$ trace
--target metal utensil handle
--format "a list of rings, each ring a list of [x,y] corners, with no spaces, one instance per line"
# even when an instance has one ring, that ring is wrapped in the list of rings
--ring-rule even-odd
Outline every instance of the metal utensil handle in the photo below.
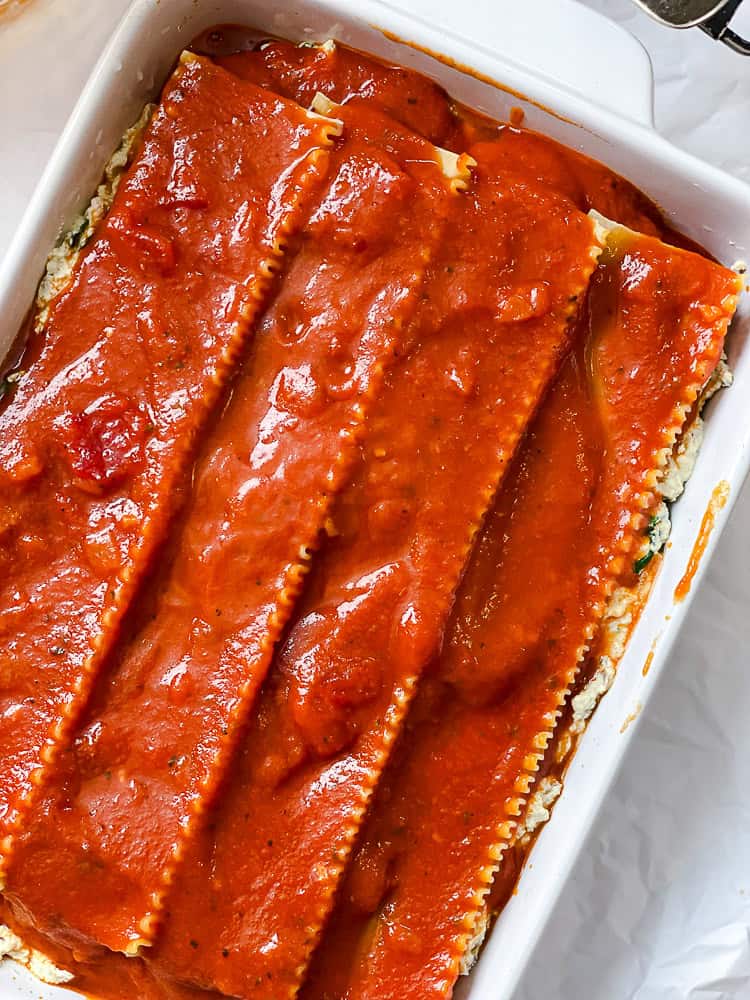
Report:
[[[721,41],[734,51],[746,56],[750,56],[750,42],[732,30],[729,23],[743,0],[731,0],[721,10],[700,25],[701,29],[714,39]]]

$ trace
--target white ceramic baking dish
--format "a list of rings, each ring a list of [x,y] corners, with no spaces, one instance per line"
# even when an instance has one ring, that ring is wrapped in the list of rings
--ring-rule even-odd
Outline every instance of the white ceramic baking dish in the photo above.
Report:
[[[522,4],[484,0],[461,4],[408,0],[411,16],[377,0],[135,0],[100,60],[64,132],[0,270],[0,349],[6,350],[29,307],[49,248],[93,192],[107,157],[146,101],[155,95],[180,50],[200,31],[214,23],[238,22],[293,39],[335,38],[381,57],[413,67],[439,80],[458,100],[502,119],[513,105],[524,108],[527,124],[605,162],[644,189],[677,225],[727,264],[750,255],[742,242],[750,238],[750,188],[671,146],[653,130],[651,64],[637,42],[614,24],[570,0],[540,0]],[[628,647],[613,688],[595,714],[567,776],[563,795],[533,850],[533,863],[523,873],[519,889],[499,919],[472,974],[457,990],[462,1000],[503,1000],[511,996],[638,724],[622,725],[650,697],[691,601],[675,604],[673,593],[687,566],[703,515],[716,485],[726,479],[731,489],[728,505],[717,514],[716,526],[693,584],[692,596],[747,471],[750,458],[750,347],[745,346],[750,325],[750,303],[742,301],[731,337],[728,354],[736,375],[735,387],[710,403],[705,440],[695,474],[673,512],[672,542],[649,602]],[[0,996],[4,998],[40,997],[40,985],[7,963],[0,965]],[[47,1000],[72,996],[67,990],[47,988],[41,994]],[[651,650],[655,654],[646,678],[641,669]]]

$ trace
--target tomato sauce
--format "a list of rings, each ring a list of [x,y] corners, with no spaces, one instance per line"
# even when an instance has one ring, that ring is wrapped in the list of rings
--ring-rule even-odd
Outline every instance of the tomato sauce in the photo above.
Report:
[[[238,730],[269,665],[276,640],[293,605],[333,496],[346,482],[357,439],[388,364],[401,352],[410,316],[418,302],[426,265],[441,239],[445,218],[458,198],[428,142],[398,127],[375,109],[341,109],[348,138],[332,156],[331,180],[312,209],[277,299],[259,325],[254,348],[221,419],[206,440],[194,471],[192,493],[172,545],[118,648],[52,784],[20,837],[8,884],[53,934],[88,938],[128,952],[153,935],[162,892],[221,777]],[[58,872],[51,887],[47,864]]]
[[[345,46],[300,47],[282,40],[264,40],[257,49],[215,56],[217,63],[238,76],[292,98],[303,106],[309,106],[319,91],[336,102],[365,103],[379,108],[404,126],[424,136],[435,144],[451,149],[462,148],[460,119],[453,113],[451,101],[439,85],[426,77],[402,67],[382,65]],[[210,38],[204,37],[200,49],[212,49]]]
[[[36,810],[25,810],[2,909],[27,939],[77,975],[73,986],[110,1000],[234,996],[283,998],[297,990],[332,905],[337,904],[302,994],[311,999],[449,995],[493,878],[495,902],[508,894],[522,856],[516,849],[496,872],[560,706],[611,586],[633,578],[633,554],[653,499],[653,471],[718,357],[736,289],[734,276],[698,257],[619,232],[594,280],[587,325],[566,322],[583,303],[592,237],[584,212],[591,207],[634,228],[688,247],[637,189],[602,166],[523,128],[494,123],[456,105],[435,82],[339,46],[307,47],[259,39],[243,29],[214,29],[195,43],[224,69],[222,95],[202,117],[222,121],[240,86],[259,116],[235,115],[226,127],[265,178],[266,139],[244,145],[253,127],[268,129],[259,93],[276,108],[272,128],[284,129],[290,99],[308,105],[318,91],[343,105],[344,139],[330,154],[329,182],[317,201],[330,138],[321,122],[313,140],[298,109],[299,158],[279,172],[299,236],[276,231],[291,260],[241,369],[230,354],[219,381],[240,370],[215,417],[171,428],[198,456],[180,516],[160,529],[161,558],[125,621],[76,734],[62,733]],[[108,490],[119,469],[138,469],[140,424],[110,399],[60,425],[76,478]],[[425,174],[435,171],[435,150],[424,142],[472,154],[477,163],[467,194],[425,197]],[[216,272],[251,275],[251,249],[242,230],[234,243],[202,241]],[[200,146],[175,182],[191,211],[206,211],[194,172],[211,145]],[[561,364],[562,369],[493,508],[492,496],[536,405]],[[182,255],[138,235],[138,251],[180,271]],[[242,196],[221,170],[228,138],[203,188]],[[202,300],[181,306],[167,269],[163,282],[181,316],[211,316]],[[67,588],[60,619],[80,610],[78,591]],[[154,944],[132,960],[106,949]],[[319,168],[313,178],[303,169],[305,140]],[[272,135],[268,149],[280,157],[287,146]],[[109,316],[112,301],[101,292],[99,314]],[[67,527],[56,542],[64,564]]]
[[[482,140],[496,141],[502,149],[509,169],[518,170],[568,196],[584,213],[593,207],[606,216],[647,234],[658,235],[675,245],[694,250],[701,249],[666,224],[657,207],[635,186],[605,166],[545,136],[504,122],[499,123],[455,102],[437,83],[411,70],[383,64],[346,46],[324,47],[297,46],[287,41],[258,39],[253,33],[235,27],[214,29],[197,38],[194,48],[212,55],[218,63],[245,79],[308,105],[319,91],[338,103],[363,102],[376,105],[398,121],[440,145],[459,152]]]
[[[314,160],[326,142],[323,126],[289,102],[243,82],[204,60],[180,67],[165,89],[162,102],[112,209],[79,261],[68,289],[54,302],[46,328],[34,336],[19,368],[27,370],[0,414],[0,563],[2,567],[0,689],[0,833],[10,837],[24,819],[30,798],[59,751],[115,638],[118,624],[151,560],[182,491],[194,439],[212,409],[269,286],[265,268],[283,234],[294,227],[304,195],[319,169]],[[242,127],[228,121],[233,108],[251,106],[256,113]],[[263,134],[269,141],[265,155],[246,160]],[[11,841],[0,841],[5,856]]]
[[[594,263],[592,225],[567,201],[494,168],[489,151],[471,150],[477,161],[473,178],[432,265],[414,325],[415,347],[391,373],[372,419],[360,471],[333,511],[334,536],[316,563],[299,614],[282,649],[243,750],[241,769],[198,851],[188,859],[170,902],[170,917],[156,955],[158,963],[174,964],[176,975],[235,994],[277,997],[291,990],[323,920],[367,800],[377,780],[423,666],[439,647],[446,617],[473,536],[527,422],[570,343],[570,326]],[[208,885],[215,886],[204,922],[196,920],[196,901]]]
[[[717,513],[724,507],[729,497],[730,486],[726,481],[721,481],[714,489],[710,502],[701,522],[700,530],[690,557],[686,571],[675,589],[674,597],[676,602],[681,602],[688,594],[714,528]],[[644,669],[644,674],[648,672]]]
[[[457,843],[470,835],[474,844],[491,843],[496,837],[498,803],[503,804],[510,776],[515,776],[540,726],[535,698],[520,703],[518,697],[545,678],[543,651],[568,624],[561,615],[567,597],[575,594],[581,546],[589,529],[591,500],[599,484],[602,456],[599,429],[588,396],[585,367],[581,350],[571,355],[532,428],[477,543],[448,625],[444,652],[425,677],[393,759],[379,786],[372,812],[344,880],[336,909],[303,991],[303,996],[342,997],[364,972],[374,941],[387,936],[396,948],[421,959],[424,941],[448,948],[444,963],[451,961],[453,941],[461,934],[460,918],[472,908],[472,886],[464,871],[470,867]],[[430,929],[412,907],[401,920],[399,903],[414,896],[414,880],[420,896],[435,897],[433,886],[437,880],[441,894],[448,884],[456,895],[452,910],[437,904]],[[523,671],[524,684],[508,688],[508,670]],[[442,773],[438,791],[433,776]]]
[[[466,950],[484,910],[484,900],[553,728],[604,600],[614,585],[633,581],[633,549],[655,497],[647,489],[652,473],[720,357],[728,315],[711,317],[712,304],[733,293],[737,283],[731,272],[646,237],[622,234],[606,251],[589,291],[589,329],[579,352],[574,353],[525,443],[515,470],[480,538],[455,605],[442,657],[421,687],[397,756],[380,786],[366,830],[349,871],[334,918],[303,994],[306,998],[437,997],[450,994]]]

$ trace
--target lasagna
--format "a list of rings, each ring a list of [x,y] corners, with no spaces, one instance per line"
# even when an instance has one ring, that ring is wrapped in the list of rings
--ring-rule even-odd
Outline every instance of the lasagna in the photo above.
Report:
[[[339,46],[267,40],[229,52],[218,29],[198,39],[113,157],[91,206],[52,253],[20,355],[7,369],[0,412],[0,630],[0,877],[4,921],[0,948],[48,979],[109,1000],[226,996],[251,1000],[449,997],[475,958],[540,825],[549,818],[574,741],[609,683],[668,536],[668,503],[680,494],[701,442],[701,406],[729,378],[722,355],[741,280],[669,229],[646,197],[613,172],[515,124],[493,122],[455,104],[432,80]]]

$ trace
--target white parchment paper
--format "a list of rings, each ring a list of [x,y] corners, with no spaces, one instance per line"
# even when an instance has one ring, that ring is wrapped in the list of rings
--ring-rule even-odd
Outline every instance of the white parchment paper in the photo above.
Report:
[[[750,489],[744,489],[660,687],[647,708],[627,761],[533,958],[518,993],[518,1000],[715,1000],[750,997]],[[0,255],[4,251],[64,123],[109,33],[127,5],[126,0],[0,0]],[[655,67],[657,128],[675,143],[750,182],[750,63],[695,30],[678,32],[658,27],[625,0],[587,0],[588,4],[620,22],[644,41]],[[427,15],[436,7],[455,8],[460,30],[460,6],[441,0],[401,0],[401,5]],[[750,2],[734,21],[750,37]],[[514,4],[498,1],[498,17]]]

